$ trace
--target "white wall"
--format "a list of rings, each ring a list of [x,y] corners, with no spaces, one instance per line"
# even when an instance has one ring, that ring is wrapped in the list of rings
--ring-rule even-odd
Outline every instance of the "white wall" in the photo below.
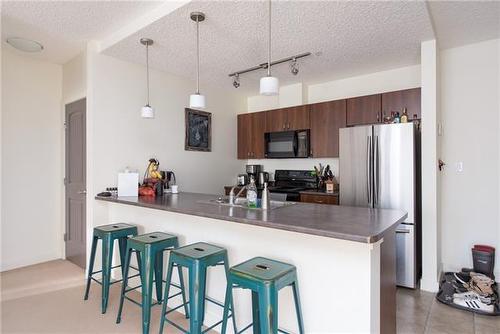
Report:
[[[258,111],[304,104],[321,102],[352,97],[410,88],[420,87],[420,65],[415,65],[343,79],[308,85],[302,83],[298,83],[280,87],[280,93],[278,97],[274,96],[270,97],[264,96],[252,96],[248,97],[248,112],[253,112]],[[312,169],[320,163],[325,164],[329,164],[333,172],[337,177],[339,163],[338,158],[315,158],[311,159],[251,159],[246,162],[250,164],[262,164],[267,172],[273,173],[277,169]]]
[[[442,148],[442,158],[447,164],[442,174],[441,220],[442,224],[442,258],[444,270],[455,270],[465,267],[471,267],[472,263],[470,248],[475,244],[488,244],[496,247],[500,253],[499,188],[499,166],[500,95],[499,90],[500,40],[492,40],[441,51],[441,102],[443,125]],[[500,276],[500,257],[497,253],[496,264],[496,277]],[[457,162],[463,162],[463,172],[457,172]]]
[[[61,116],[62,66],[31,59],[3,47],[2,54],[2,213],[1,246],[2,250],[1,271],[7,270],[50,260],[61,258],[62,229],[62,159],[61,150],[63,139],[61,130],[63,122]]]
[[[86,96],[86,54],[87,53],[83,52],[63,65],[63,86],[62,88],[63,104],[67,104],[78,100]]]

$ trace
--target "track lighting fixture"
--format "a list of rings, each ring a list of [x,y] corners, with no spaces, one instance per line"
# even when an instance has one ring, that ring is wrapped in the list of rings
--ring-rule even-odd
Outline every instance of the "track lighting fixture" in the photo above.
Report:
[[[290,64],[290,68],[291,72],[293,75],[297,75],[299,72],[299,70],[296,58],[293,58]]]
[[[240,87],[239,76],[239,74],[237,74],[234,76],[233,83],[234,88],[236,88]]]

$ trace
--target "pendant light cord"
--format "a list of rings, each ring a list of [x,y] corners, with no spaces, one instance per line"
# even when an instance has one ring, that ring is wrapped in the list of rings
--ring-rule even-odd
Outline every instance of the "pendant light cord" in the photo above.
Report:
[[[197,83],[196,94],[199,94],[199,79],[200,65],[200,61],[199,42],[199,18],[197,15],[196,20],[196,26],[197,44]]]
[[[267,74],[269,76],[271,76],[271,0],[269,0],[268,5],[269,14],[268,17],[268,25],[269,29],[268,34],[269,34],[268,39],[268,55]]]
[[[150,95],[149,78],[149,44],[146,44],[146,56],[147,74],[147,104],[149,107],[150,103]]]

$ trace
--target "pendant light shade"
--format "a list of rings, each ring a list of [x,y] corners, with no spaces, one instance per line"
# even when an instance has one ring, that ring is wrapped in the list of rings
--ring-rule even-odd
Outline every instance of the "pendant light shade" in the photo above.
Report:
[[[194,94],[190,95],[190,108],[205,108],[205,96],[200,94]]]
[[[146,105],[141,108],[141,117],[144,118],[154,118],[154,110],[151,106],[147,105]]]
[[[197,85],[195,94],[190,95],[190,108],[204,109],[206,106],[205,95],[200,94],[199,85],[200,62],[199,41],[199,22],[205,21],[205,14],[200,12],[192,12],[190,16],[191,20],[196,21],[196,34],[197,42],[196,40],[197,48]]]
[[[265,76],[267,77],[262,77],[260,80],[260,94],[262,95],[269,96],[278,95],[279,93],[279,82],[278,78],[270,76]]]
[[[260,79],[260,94],[267,96],[279,95],[279,82],[278,78],[271,76],[271,0],[269,0],[268,5],[268,53],[267,72],[267,76]]]
[[[146,38],[141,38],[140,43],[146,46],[146,71],[147,93],[147,101],[146,105],[141,108],[141,117],[144,118],[154,118],[155,115],[154,110],[149,104],[149,46],[153,44],[153,40]]]

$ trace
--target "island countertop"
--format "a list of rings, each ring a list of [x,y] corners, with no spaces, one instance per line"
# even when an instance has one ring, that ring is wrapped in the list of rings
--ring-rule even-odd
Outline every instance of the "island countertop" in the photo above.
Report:
[[[403,221],[407,217],[407,213],[399,210],[374,209],[369,208],[301,203],[266,211],[206,203],[210,200],[217,199],[217,195],[182,192],[177,194],[168,194],[156,197],[119,197],[115,196],[107,197],[95,196],[97,200],[136,206],[228,221],[307,234],[366,243],[374,243],[381,239],[384,233]]]

